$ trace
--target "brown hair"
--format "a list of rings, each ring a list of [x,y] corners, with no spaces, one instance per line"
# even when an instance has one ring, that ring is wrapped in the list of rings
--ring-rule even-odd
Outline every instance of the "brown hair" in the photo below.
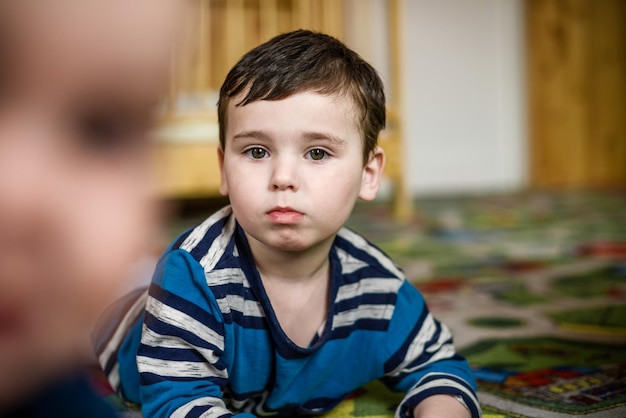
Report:
[[[377,145],[378,136],[386,123],[385,98],[383,84],[375,69],[354,52],[337,39],[327,35],[306,30],[298,30],[279,35],[249,51],[229,72],[220,90],[218,105],[218,115],[220,144],[223,150],[225,145],[226,110],[232,98],[247,91],[237,106],[242,106],[258,100],[280,100],[302,91],[312,91],[326,95],[335,95],[348,94],[353,101],[358,113],[359,128],[363,136],[363,155],[364,163],[368,161],[370,154]]]

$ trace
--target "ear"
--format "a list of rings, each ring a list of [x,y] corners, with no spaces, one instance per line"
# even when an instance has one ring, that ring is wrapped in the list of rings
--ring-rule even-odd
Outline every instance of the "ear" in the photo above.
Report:
[[[359,195],[360,198],[367,201],[373,200],[376,196],[380,186],[385,163],[385,155],[383,150],[381,147],[377,147],[371,152],[369,160],[363,168],[361,189]]]
[[[217,151],[218,155],[218,159],[220,171],[220,186],[219,191],[222,196],[228,196],[228,187],[225,174],[224,165],[224,152],[221,146],[218,146]]]

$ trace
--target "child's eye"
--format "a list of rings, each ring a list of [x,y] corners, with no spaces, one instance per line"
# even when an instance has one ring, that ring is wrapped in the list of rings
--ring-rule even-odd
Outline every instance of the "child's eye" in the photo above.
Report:
[[[255,159],[262,159],[266,157],[268,152],[264,149],[259,147],[255,147],[247,150],[246,153],[250,158]]]
[[[78,112],[74,119],[74,129],[81,146],[89,152],[106,153],[125,151],[132,147],[136,146],[146,134],[142,126],[143,122],[139,122],[128,116],[115,112],[89,111]]]
[[[98,151],[102,151],[113,148],[118,148],[123,144],[127,128],[124,123],[116,118],[91,115],[86,115],[78,122],[78,126],[83,144],[92,149]]]
[[[322,149],[317,148],[311,150],[307,153],[308,157],[313,160],[318,161],[323,159],[328,155],[326,151]]]

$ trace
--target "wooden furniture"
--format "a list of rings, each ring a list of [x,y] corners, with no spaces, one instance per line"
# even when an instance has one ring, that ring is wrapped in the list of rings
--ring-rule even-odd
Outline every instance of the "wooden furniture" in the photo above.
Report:
[[[216,109],[217,93],[228,71],[242,55],[255,46],[280,33],[301,28],[305,28],[327,33],[343,40],[342,17],[348,2],[342,0],[193,0],[195,22],[189,26],[182,45],[173,64],[174,77],[165,106],[163,119],[158,130],[157,162],[159,170],[159,189],[162,196],[169,198],[189,198],[218,196],[220,178],[217,158],[218,138]],[[401,122],[399,116],[400,90],[397,83],[392,83],[390,95],[394,99],[389,104],[388,127],[381,136],[381,144],[387,152],[386,176],[393,185],[392,201],[395,214],[400,217],[408,216],[410,203],[406,190],[402,152]],[[390,58],[394,79],[399,80],[398,0],[390,0],[388,4],[391,33]]]
[[[626,3],[622,0],[528,0],[526,4],[530,131],[530,186],[535,187],[563,188],[582,187],[587,188],[626,187]]]

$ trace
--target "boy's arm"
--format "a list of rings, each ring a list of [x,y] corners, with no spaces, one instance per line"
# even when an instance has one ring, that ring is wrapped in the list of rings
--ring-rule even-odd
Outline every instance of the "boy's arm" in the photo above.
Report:
[[[432,395],[423,400],[413,409],[413,418],[448,418],[452,417],[465,418],[470,418],[471,416],[469,409],[458,400],[451,396],[447,395]]]
[[[474,378],[467,362],[455,352],[450,331],[429,313],[422,296],[411,284],[405,281],[399,291],[394,313],[387,335],[387,358],[384,368],[385,376],[381,380],[393,390],[403,391],[406,395],[398,408],[396,417],[431,416],[432,410],[446,411],[446,417],[470,417],[477,418],[481,416],[480,407],[475,393],[476,387]],[[462,407],[455,416],[456,405]]]
[[[137,357],[137,362],[141,380],[142,411],[145,417],[176,417],[199,416],[210,410],[217,416],[231,416],[222,399],[222,391],[228,380],[228,370],[223,359],[225,338],[223,318],[213,295],[207,285],[203,269],[186,251],[176,250],[165,255],[158,265],[149,293],[141,341]],[[239,414],[240,417],[253,417],[249,414]]]

